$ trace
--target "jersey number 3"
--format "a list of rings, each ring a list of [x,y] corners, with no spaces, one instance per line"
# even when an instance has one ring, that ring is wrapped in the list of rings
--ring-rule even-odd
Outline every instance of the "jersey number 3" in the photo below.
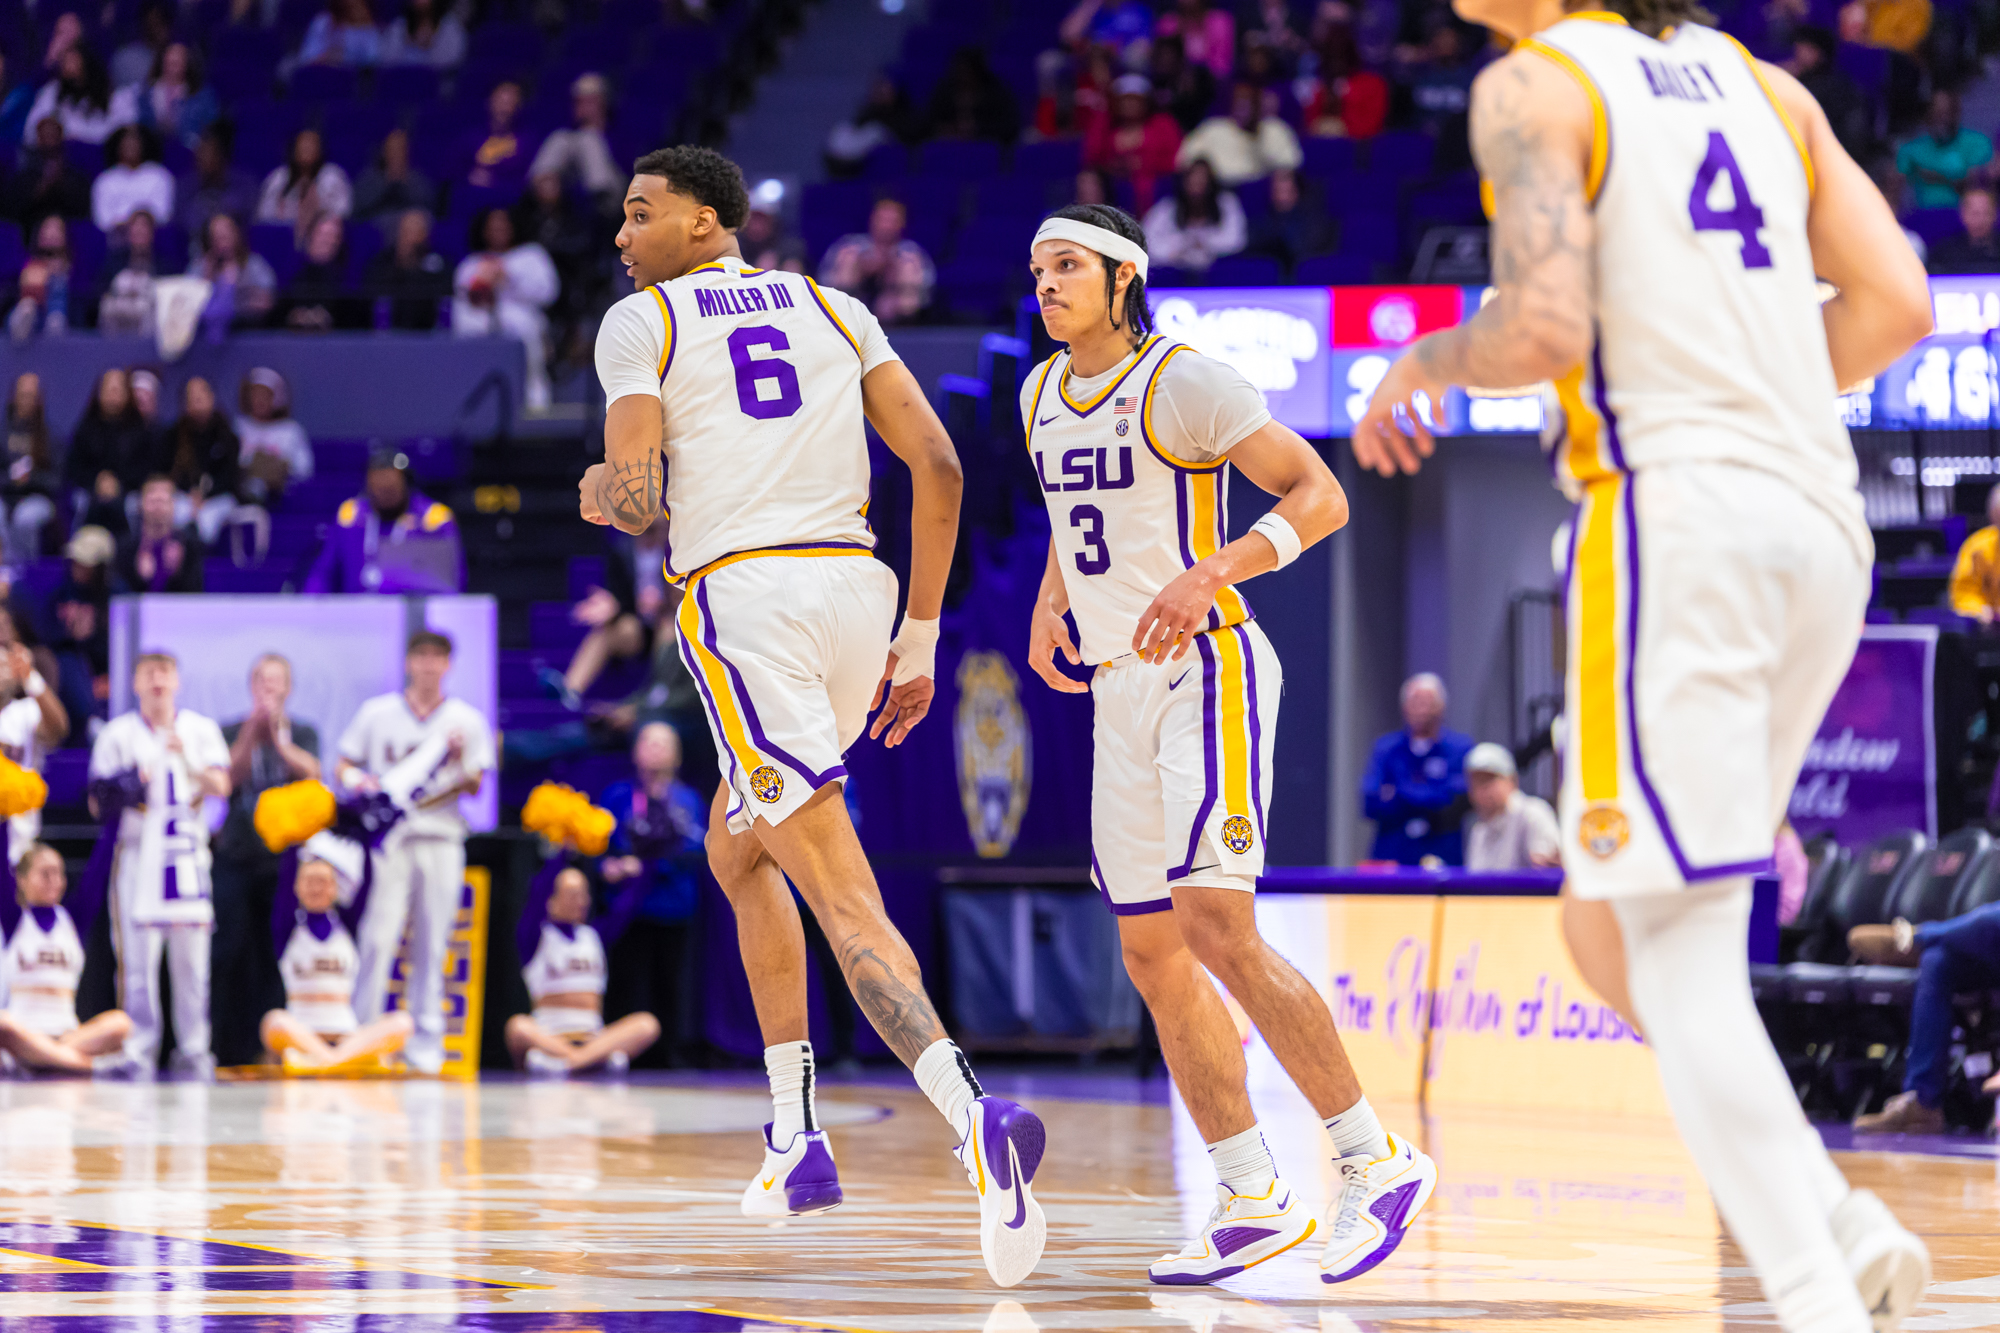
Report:
[[[796,368],[789,362],[773,357],[759,359],[751,357],[751,348],[768,348],[775,351],[789,351],[789,340],[781,330],[770,326],[750,326],[736,329],[728,339],[740,409],[747,415],[762,421],[788,417],[798,412],[802,402]],[[766,390],[766,385],[775,385],[775,394]]]
[[[1751,198],[1746,180],[1722,133],[1709,131],[1706,155],[1696,174],[1689,198],[1690,216],[1696,231],[1726,231],[1738,233],[1742,239],[1741,261],[1746,270],[1772,267],[1771,254],[1757,236],[1764,225],[1764,213]],[[1726,211],[1715,207],[1711,201],[1719,178],[1727,180],[1731,206]]]
[[[1081,541],[1088,550],[1077,552],[1074,556],[1075,565],[1082,574],[1092,576],[1105,573],[1110,568],[1111,562],[1109,551],[1103,536],[1104,520],[1102,512],[1093,505],[1079,505],[1072,508],[1070,515],[1070,526],[1082,529]]]

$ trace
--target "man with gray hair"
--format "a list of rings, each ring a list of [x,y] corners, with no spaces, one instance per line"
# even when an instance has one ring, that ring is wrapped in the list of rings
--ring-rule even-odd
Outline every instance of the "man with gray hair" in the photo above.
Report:
[[[610,148],[606,134],[609,114],[607,82],[601,74],[583,73],[571,86],[573,126],[552,132],[535,155],[528,174],[530,179],[549,174],[563,178],[566,185],[574,178],[592,195],[601,198],[622,191],[626,179]]]
[[[1472,871],[1513,871],[1560,866],[1560,832],[1555,813],[1547,801],[1520,791],[1516,764],[1510,751],[1495,742],[1484,742],[1474,746],[1464,762],[1472,821],[1465,831],[1465,867]]]
[[[1465,757],[1472,747],[1471,738],[1443,727],[1446,696],[1444,684],[1436,674],[1424,671],[1409,678],[1401,688],[1401,707],[1406,727],[1377,740],[1361,785],[1365,815],[1377,823],[1370,859],[1415,866],[1430,861],[1454,866],[1463,863],[1463,842],[1460,826],[1466,803]]]

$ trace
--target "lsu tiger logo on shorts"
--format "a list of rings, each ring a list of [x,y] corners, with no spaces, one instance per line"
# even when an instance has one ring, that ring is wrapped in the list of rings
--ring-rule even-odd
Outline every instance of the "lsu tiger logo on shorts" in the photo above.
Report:
[[[1578,822],[1578,842],[1584,850],[1598,859],[1608,859],[1626,846],[1630,836],[1629,820],[1615,804],[1600,803],[1584,811]]]
[[[1251,823],[1246,817],[1239,815],[1232,815],[1225,820],[1221,827],[1221,837],[1224,844],[1231,852],[1238,854],[1248,853],[1254,843],[1254,835]]]
[[[762,802],[768,804],[775,803],[782,798],[784,781],[782,773],[769,764],[758,767],[750,776],[750,786],[753,795]]]

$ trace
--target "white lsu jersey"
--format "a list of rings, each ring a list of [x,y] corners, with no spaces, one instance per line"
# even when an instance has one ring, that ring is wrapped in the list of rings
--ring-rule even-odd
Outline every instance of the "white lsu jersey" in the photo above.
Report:
[[[1814,173],[1801,136],[1746,50],[1723,32],[1688,24],[1652,39],[1610,13],[1590,12],[1557,23],[1519,46],[1554,62],[1580,84],[1592,102],[1594,129],[1587,184],[1596,221],[1596,344],[1589,361],[1553,386],[1562,411],[1548,414],[1559,477],[1572,492],[1601,479],[1665,462],[1704,461],[1753,466],[1786,477],[1843,524],[1865,559],[1872,559],[1852,446],[1840,417],[1807,230]]]
[[[801,275],[757,269],[730,255],[620,300],[601,322],[595,357],[607,404],[634,394],[656,394],[663,404],[666,465],[664,504],[669,523],[666,572],[677,579],[732,554],[804,545],[872,548],[874,537],[865,519],[871,479],[861,393],[862,376],[896,357],[874,316],[862,302]]]
[[[607,963],[600,936],[589,924],[565,925],[551,921],[545,921],[533,956],[523,968],[524,979],[531,998],[538,1007],[544,998],[554,995],[583,994],[603,995],[606,987]]]
[[[38,1033],[56,1038],[79,1026],[73,999],[84,967],[84,949],[71,915],[61,906],[50,908],[23,908],[19,922],[0,954],[0,994],[9,1013]]]
[[[286,1010],[321,1035],[340,1035],[353,1031],[358,1024],[351,996],[359,973],[359,950],[345,926],[332,914],[317,919],[329,929],[325,939],[316,934],[307,913],[301,910],[278,963],[287,995]]]
[[[1218,361],[1208,368],[1227,372],[1223,395],[1247,396],[1248,411],[1238,411],[1220,438],[1190,440],[1182,451],[1211,455],[1211,462],[1188,462],[1164,446],[1160,432],[1169,424],[1159,413],[1161,379],[1174,364],[1201,360],[1199,352],[1156,334],[1141,345],[1127,367],[1080,401],[1070,394],[1070,353],[1065,349],[1030,373],[1022,398],[1025,439],[1051,514],[1052,537],[1080,637],[1079,652],[1091,666],[1129,655],[1140,618],[1166,584],[1226,543],[1227,450],[1270,419],[1254,389]],[[1253,615],[1239,591],[1227,586],[1219,591],[1207,617],[1209,630],[1242,623]]]
[[[485,717],[464,700],[447,695],[427,717],[418,718],[402,691],[378,696],[365,701],[339,738],[339,756],[379,779],[436,735],[459,735],[463,746],[456,768],[463,774],[484,773],[496,767],[491,729]],[[392,838],[424,837],[462,839],[469,831],[457,799],[407,813],[392,832]],[[440,761],[441,770],[450,762]]]

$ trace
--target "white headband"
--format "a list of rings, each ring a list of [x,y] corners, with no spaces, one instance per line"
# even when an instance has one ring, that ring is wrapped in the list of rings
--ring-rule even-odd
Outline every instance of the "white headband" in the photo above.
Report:
[[[1138,279],[1147,279],[1149,263],[1146,251],[1138,244],[1107,229],[1073,219],[1051,218],[1043,223],[1036,234],[1033,245],[1049,240],[1069,240],[1085,246],[1118,263],[1131,262],[1136,265]]]

